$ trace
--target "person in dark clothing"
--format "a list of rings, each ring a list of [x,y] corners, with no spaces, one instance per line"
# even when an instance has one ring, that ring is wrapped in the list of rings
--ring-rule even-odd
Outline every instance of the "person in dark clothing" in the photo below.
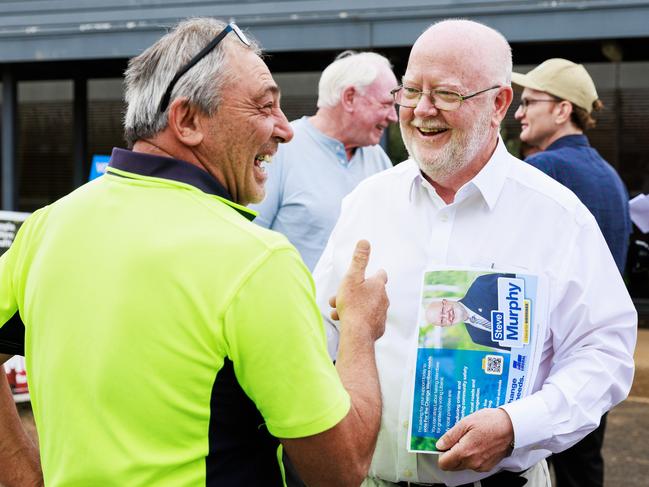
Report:
[[[627,190],[615,169],[591,146],[584,132],[596,125],[591,112],[600,110],[604,106],[598,97],[594,83],[585,68],[568,60],[555,58],[547,60],[527,74],[513,73],[511,82],[524,88],[515,116],[522,126],[520,137],[523,142],[541,149],[524,160],[542,171],[574,192],[594,216],[621,273],[625,267],[631,230]],[[572,447],[552,457],[558,487],[601,487],[604,483],[604,463],[601,453],[606,421],[604,414],[598,428]]]

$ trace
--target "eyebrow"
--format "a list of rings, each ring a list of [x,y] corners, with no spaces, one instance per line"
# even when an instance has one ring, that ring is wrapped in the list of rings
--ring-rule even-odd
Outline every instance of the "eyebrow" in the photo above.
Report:
[[[279,97],[281,93],[281,91],[278,85],[274,84],[268,84],[262,88],[258,91],[254,97],[257,100],[262,98],[268,94],[270,93],[271,94]]]
[[[459,93],[464,89],[461,86],[451,81],[441,83],[441,86],[444,86],[443,90],[453,90]],[[402,85],[410,84],[419,85],[420,83],[407,79],[404,75],[401,80]],[[440,85],[436,85],[431,89],[438,90]]]

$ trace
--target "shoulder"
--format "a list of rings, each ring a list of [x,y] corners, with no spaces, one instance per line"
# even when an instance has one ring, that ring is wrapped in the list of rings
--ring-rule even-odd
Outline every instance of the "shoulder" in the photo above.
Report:
[[[270,254],[287,251],[290,253],[297,252],[294,247],[283,234],[260,226],[237,215],[232,223],[232,229],[239,237],[240,243],[240,247],[238,251],[251,255]]]
[[[508,188],[517,193],[517,199],[523,202],[534,211],[545,211],[559,218],[568,218],[583,223],[593,218],[590,213],[576,195],[568,188],[537,168],[512,156],[512,165],[507,177]]]
[[[8,240],[4,243],[10,245],[3,254],[3,259],[8,259],[10,255],[14,257],[19,254],[23,255],[32,254],[32,250],[38,249],[41,235],[45,231],[47,219],[51,204],[38,210],[31,214],[25,214],[26,218],[21,222],[15,215],[0,216],[2,220],[2,232],[4,236],[3,240]],[[6,212],[11,214],[12,212]]]
[[[408,193],[412,179],[412,173],[407,170],[408,160],[393,167],[376,172],[359,182],[357,186],[347,195],[343,199],[341,211],[345,213],[352,209],[356,211],[366,211],[368,206],[375,211],[381,211],[393,201]],[[386,198],[389,194],[393,198]]]
[[[318,145],[311,132],[313,128],[309,126],[308,117],[302,117],[291,122],[290,124],[293,130],[293,138],[288,142],[279,144],[277,152],[273,158],[272,164],[268,166],[268,170],[272,172],[285,171],[290,167],[295,167],[302,166],[310,162],[310,158],[305,155],[313,154],[314,148]]]
[[[292,147],[310,145],[314,143],[313,136],[314,127],[308,122],[308,117],[304,116],[291,122],[290,124],[293,130],[293,137],[290,142],[280,145],[280,147]]]
[[[392,162],[385,151],[381,146],[377,144],[377,145],[362,147],[363,154],[365,159],[370,161],[376,164],[382,169],[387,169],[393,167]]]
[[[384,191],[392,188],[392,190],[398,189],[402,189],[407,186],[408,188],[412,182],[413,178],[417,175],[418,169],[414,161],[409,159],[386,170],[373,175],[360,182],[354,191],[350,195],[359,195],[372,194],[378,191]]]
[[[538,152],[529,156],[525,158],[525,162],[535,167],[540,168],[550,168],[555,164],[565,159],[559,150],[551,150],[549,151],[544,151]]]

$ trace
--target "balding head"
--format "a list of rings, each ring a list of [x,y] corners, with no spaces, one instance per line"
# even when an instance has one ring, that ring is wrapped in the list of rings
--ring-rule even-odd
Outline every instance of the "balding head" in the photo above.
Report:
[[[452,64],[457,64],[467,81],[472,80],[478,83],[495,84],[503,86],[511,84],[512,60],[511,48],[505,38],[497,31],[484,25],[471,20],[443,20],[428,28],[416,41],[411,52],[411,56],[424,56],[434,58],[444,58]]]

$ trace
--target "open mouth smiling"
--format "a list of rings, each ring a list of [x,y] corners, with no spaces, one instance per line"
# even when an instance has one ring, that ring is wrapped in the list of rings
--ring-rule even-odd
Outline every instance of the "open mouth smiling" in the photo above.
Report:
[[[263,163],[271,163],[272,161],[272,155],[270,154],[260,154],[255,157],[254,161],[255,167],[260,168],[258,169],[263,170],[262,162]]]
[[[427,137],[432,137],[446,132],[450,129],[442,127],[441,127],[416,127],[416,128],[421,135]]]
[[[447,132],[449,130],[447,128],[439,127],[417,127],[417,130],[423,135],[435,135],[440,134],[444,132]]]

